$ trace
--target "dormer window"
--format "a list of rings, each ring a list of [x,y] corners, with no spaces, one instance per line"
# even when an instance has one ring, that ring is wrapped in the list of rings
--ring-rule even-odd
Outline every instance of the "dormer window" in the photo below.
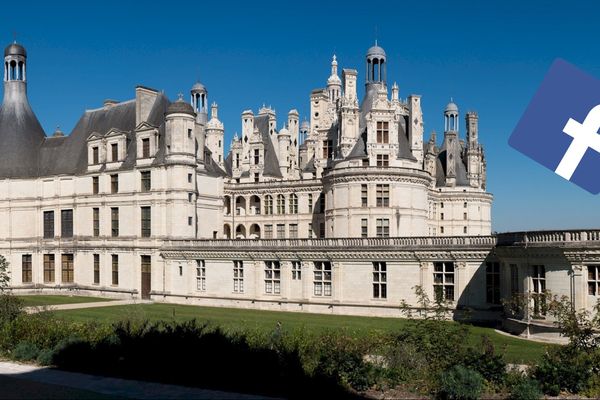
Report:
[[[145,138],[143,139],[142,140],[142,158],[149,158],[150,156],[150,140],[149,138]]]
[[[257,165],[259,164],[260,158],[260,153],[259,149],[255,149],[254,152],[254,164]]]
[[[377,124],[377,128],[376,135],[377,143],[384,144],[390,143],[389,142],[389,122],[385,121],[378,121]]]
[[[118,161],[118,144],[116,143],[112,143],[111,146],[111,160],[114,162]]]
[[[99,148],[96,146],[92,148],[92,163],[95,164],[99,164]]]

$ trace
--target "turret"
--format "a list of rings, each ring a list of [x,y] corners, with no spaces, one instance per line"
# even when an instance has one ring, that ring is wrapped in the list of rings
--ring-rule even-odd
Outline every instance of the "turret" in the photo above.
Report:
[[[465,117],[466,126],[467,132],[466,136],[467,140],[466,147],[466,154],[467,176],[468,177],[470,186],[475,187],[481,187],[483,184],[483,162],[483,151],[478,141],[478,114],[475,112],[468,112]]]
[[[190,91],[191,95],[191,105],[193,110],[196,114],[197,122],[201,124],[206,124],[208,117],[208,93],[206,88],[201,82],[196,82],[192,87]]]
[[[195,124],[196,114],[191,105],[186,103],[181,97],[168,107],[165,117],[166,157],[167,163],[181,163],[196,166],[196,145]],[[203,148],[198,150],[198,154],[203,154]]]
[[[376,40],[374,47],[373,45],[367,52],[366,57],[366,64],[367,62],[366,71],[367,71],[366,84],[368,86],[374,84],[380,84],[384,86],[386,85],[386,54],[384,49],[378,45]]]
[[[254,131],[254,113],[250,110],[245,110],[242,114],[242,133],[241,140],[242,150],[245,155],[249,147],[249,143],[250,137]]]
[[[290,145],[291,137],[290,132],[285,126],[279,131],[278,138],[278,146],[279,150],[278,154],[279,162],[280,172],[283,177],[288,177],[290,170],[290,151],[291,147]]]
[[[327,91],[329,96],[329,100],[335,103],[341,95],[341,90],[342,88],[341,81],[338,75],[338,65],[335,54],[333,56],[331,66],[331,74],[327,82]]]
[[[412,155],[416,158],[420,165],[423,161],[423,139],[424,131],[423,116],[421,106],[421,95],[411,95],[408,97],[409,117],[409,124],[408,128],[409,136],[409,146],[410,146]]]
[[[211,151],[213,160],[221,167],[223,168],[224,164],[223,153],[224,127],[223,123],[218,118],[218,106],[214,101],[211,107],[211,117],[206,126],[206,147]]]
[[[444,144],[443,146],[446,151],[446,186],[456,186],[456,164],[460,156],[459,152],[458,131],[458,118],[459,114],[457,105],[452,100],[447,105],[444,112],[445,129],[444,136]]]

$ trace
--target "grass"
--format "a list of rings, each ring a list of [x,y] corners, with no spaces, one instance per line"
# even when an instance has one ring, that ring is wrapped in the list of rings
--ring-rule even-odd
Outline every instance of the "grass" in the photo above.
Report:
[[[52,305],[72,304],[98,302],[111,300],[111,299],[95,297],[79,296],[57,295],[25,295],[21,296],[16,296],[23,301],[25,307],[30,307]]]
[[[171,320],[184,321],[194,319],[201,321],[207,321],[228,330],[258,329],[264,331],[272,331],[279,321],[283,329],[290,331],[300,329],[316,333],[328,330],[344,330],[347,334],[360,337],[373,332],[394,332],[407,324],[407,320],[395,318],[363,317],[268,311],[244,309],[235,309],[165,304],[159,303],[105,307],[98,308],[55,311],[56,315],[66,319],[81,321],[103,321],[108,323],[130,317],[155,321],[160,320]],[[487,335],[499,351],[503,351],[508,362],[515,363],[528,363],[538,360],[549,345],[529,341],[500,334],[489,328],[471,326],[466,340],[474,346],[481,344],[481,335]]]

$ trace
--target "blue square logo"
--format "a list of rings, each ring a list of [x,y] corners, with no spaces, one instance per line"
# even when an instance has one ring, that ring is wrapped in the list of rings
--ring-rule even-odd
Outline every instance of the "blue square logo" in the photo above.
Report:
[[[560,58],[554,62],[509,139],[510,146],[594,195],[600,193],[600,136],[597,132],[600,128],[600,81]]]

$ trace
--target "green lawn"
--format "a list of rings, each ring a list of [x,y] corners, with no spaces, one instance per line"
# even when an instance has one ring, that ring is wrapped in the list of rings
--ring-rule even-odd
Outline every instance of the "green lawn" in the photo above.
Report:
[[[16,296],[23,301],[25,307],[68,304],[85,303],[107,301],[111,300],[111,299],[96,297],[79,296],[59,295],[21,295],[23,296]]]
[[[133,317],[154,320],[174,320],[183,321],[193,319],[204,321],[232,330],[246,329],[273,330],[278,322],[287,330],[303,329],[313,332],[322,332],[326,330],[343,330],[352,335],[361,336],[375,331],[384,332],[392,332],[406,324],[406,320],[393,318],[362,317],[266,311],[243,309],[233,309],[165,304],[144,304],[138,305],[115,306],[98,308],[56,311],[56,315],[69,319],[81,321],[105,321],[109,322],[128,317]],[[493,342],[498,350],[504,351],[507,360],[514,363],[529,362],[538,359],[544,352],[547,345],[502,335],[489,328],[477,327],[470,327],[470,335],[465,339],[474,344],[481,344],[481,335],[487,335]]]

